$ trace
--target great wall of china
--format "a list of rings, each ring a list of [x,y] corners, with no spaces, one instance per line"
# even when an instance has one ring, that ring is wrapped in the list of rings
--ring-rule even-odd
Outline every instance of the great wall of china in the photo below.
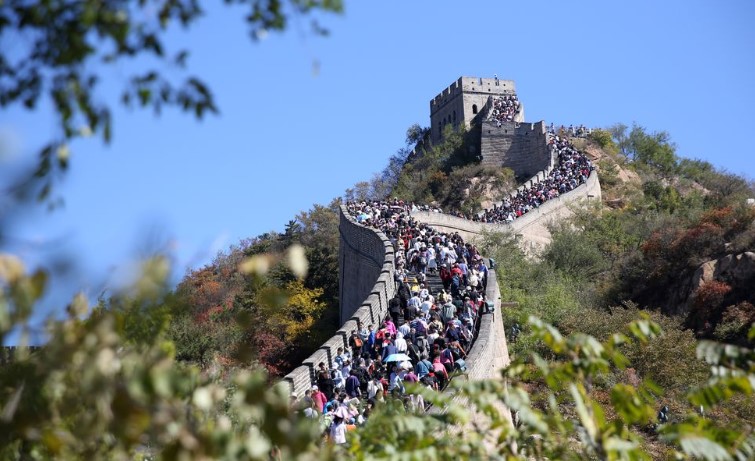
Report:
[[[548,146],[549,137],[544,122],[523,123],[523,108],[513,120],[500,123],[489,118],[493,94],[514,94],[514,81],[461,77],[431,101],[431,139],[435,142],[441,140],[443,128],[446,124],[476,126],[480,128],[480,143],[472,148],[479,149],[482,164],[512,168],[519,176],[530,177],[519,189],[526,188],[546,178],[556,165],[556,158]],[[383,233],[357,223],[342,206],[340,213],[339,283],[341,308],[340,317],[342,325],[333,336],[284,378],[292,394],[302,396],[315,380],[315,369],[321,361],[332,367],[338,347],[348,348],[349,331],[356,329],[358,320],[365,324],[378,324],[387,314],[389,300],[395,295],[394,266],[395,249]],[[573,207],[585,202],[601,200],[601,190],[597,172],[593,171],[585,183],[570,191],[546,202],[508,224],[491,224],[475,222],[445,214],[430,212],[412,212],[417,220],[445,232],[458,232],[466,240],[472,240],[485,231],[513,232],[526,250],[533,251],[546,245],[551,240],[547,224],[573,215]],[[497,376],[497,371],[510,363],[501,311],[501,297],[494,270],[485,296],[496,304],[494,312],[482,315],[477,339],[468,354],[466,375],[470,379],[483,379]]]

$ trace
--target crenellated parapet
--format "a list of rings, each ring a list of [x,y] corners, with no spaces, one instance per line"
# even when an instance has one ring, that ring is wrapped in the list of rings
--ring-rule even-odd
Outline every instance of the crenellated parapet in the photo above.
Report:
[[[291,393],[299,396],[315,382],[315,371],[319,363],[323,362],[330,368],[335,365],[336,350],[340,347],[348,350],[348,340],[351,331],[357,329],[358,320],[365,325],[374,324],[377,328],[388,313],[388,301],[395,296],[396,288],[394,277],[394,246],[383,233],[355,222],[343,205],[340,210],[339,276],[340,312],[341,326],[332,337],[321,346],[298,367],[283,378],[289,384]]]
[[[468,129],[472,122],[487,104],[491,96],[511,95],[516,94],[516,88],[513,80],[505,80],[494,78],[461,77],[430,100],[431,136],[431,142],[436,143],[441,141],[443,130],[449,124],[457,128],[463,123]],[[523,106],[515,121],[524,121],[524,111]]]

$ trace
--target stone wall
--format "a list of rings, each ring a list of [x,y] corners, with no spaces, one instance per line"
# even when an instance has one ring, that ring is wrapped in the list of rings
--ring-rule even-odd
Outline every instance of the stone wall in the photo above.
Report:
[[[514,81],[489,78],[461,77],[437,95],[430,101],[431,133],[431,139],[434,144],[442,140],[443,127],[450,123],[457,126],[463,122],[469,129],[476,114],[480,112],[487,102],[490,96],[515,93],[516,89]],[[517,116],[517,121],[524,121],[524,106]]]
[[[481,315],[478,337],[472,347],[467,353],[465,361],[467,369],[465,375],[455,378],[456,379],[481,380],[499,378],[501,370],[510,364],[510,360],[505,333],[499,287],[495,272],[492,268],[489,272],[490,282],[487,287],[485,299],[494,301],[495,309],[493,313],[485,313]],[[495,406],[511,422],[509,410],[499,401]],[[480,422],[486,417],[478,412],[472,412],[471,417],[471,422]],[[469,406],[462,396],[458,395],[453,398],[454,403],[467,407]],[[431,413],[443,413],[446,409],[434,407],[430,409]],[[473,426],[468,424],[466,430],[474,430]],[[455,392],[447,388],[446,392]],[[462,430],[458,426],[455,430]]]
[[[458,232],[466,240],[472,241],[476,237],[486,231],[493,231],[512,232],[519,238],[524,248],[530,252],[534,252],[550,243],[550,233],[547,227],[549,223],[567,218],[573,214],[571,207],[578,206],[580,202],[601,202],[601,190],[597,172],[593,171],[585,184],[580,185],[575,189],[554,199],[549,200],[536,209],[532,210],[509,224],[491,224],[475,222],[453,216],[440,213],[426,212],[417,212],[411,213],[417,220],[442,231],[449,232]]]
[[[545,122],[529,123],[505,122],[498,126],[497,122],[492,120],[483,120],[481,128],[481,144],[482,164],[494,167],[507,167],[512,169],[518,177],[530,177],[547,168],[551,155],[551,150],[548,145],[548,138]]]
[[[394,271],[394,247],[388,238],[381,232],[358,223],[349,215],[343,205],[340,212],[339,274],[340,321],[343,323],[353,316],[356,311],[365,305],[366,299],[373,295],[377,296],[381,307],[387,306],[387,301],[393,297],[395,292]],[[382,320],[376,318],[369,323],[376,323]]]
[[[493,283],[488,283],[486,294],[486,299],[495,301],[495,312],[483,314],[480,321],[480,328],[478,336],[465,361],[467,366],[467,379],[478,380],[492,378],[499,376],[499,371],[510,363],[505,334],[505,330],[502,318],[500,293],[495,272],[492,268],[489,272],[489,280]]]
[[[364,325],[377,324],[387,315],[387,302],[395,295],[394,270],[394,248],[384,234],[355,222],[342,206],[339,229],[341,238],[339,258],[340,262],[340,286],[342,301],[355,298],[352,288],[363,290],[368,281],[371,287],[358,304],[342,303],[343,324],[336,333],[298,367],[283,378],[291,393],[301,397],[315,380],[315,371],[321,361],[333,367],[337,347],[347,348],[351,330],[356,329],[358,318]],[[491,270],[486,296],[496,304],[495,312],[482,314],[479,334],[467,357],[467,378],[472,379],[482,379],[497,376],[497,371],[509,364],[509,358],[502,319],[500,294],[494,270]],[[375,271],[376,262],[382,261],[381,270]],[[447,215],[436,214],[442,218]]]
[[[387,313],[388,301],[395,296],[394,267],[394,249],[392,244],[383,233],[357,223],[349,215],[344,206],[340,209],[339,287],[341,306],[340,312],[342,325],[336,333],[298,367],[284,377],[284,382],[288,383],[290,392],[301,397],[304,391],[310,387],[315,380],[315,371],[320,362],[324,362],[330,367],[334,366],[334,360],[338,346],[348,349],[348,340],[351,331],[357,329],[357,319],[365,325],[374,324],[376,329]]]

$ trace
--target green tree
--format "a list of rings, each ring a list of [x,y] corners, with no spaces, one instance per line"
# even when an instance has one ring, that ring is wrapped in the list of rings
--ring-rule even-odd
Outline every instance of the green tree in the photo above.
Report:
[[[408,128],[406,132],[406,138],[405,142],[408,148],[409,147],[413,146],[422,141],[429,135],[430,129],[427,127],[422,127],[418,124],[415,123]]]
[[[0,50],[0,108],[18,104],[33,111],[44,97],[53,103],[59,129],[40,153],[39,163],[31,178],[24,178],[17,186],[17,192],[36,191],[39,198],[48,197],[56,171],[66,170],[69,162],[68,146],[72,139],[94,135],[109,143],[113,129],[112,108],[99,97],[100,77],[95,69],[115,65],[122,66],[140,56],[149,57],[154,66],[148,70],[132,71],[121,93],[121,102],[127,106],[150,108],[158,114],[165,108],[172,107],[193,114],[200,119],[206,114],[218,111],[211,89],[197,76],[183,74],[183,81],[177,81],[158,70],[167,67],[185,69],[191,50],[168,50],[165,44],[165,33],[178,26],[187,28],[199,21],[204,11],[199,0],[160,0],[156,2],[108,0],[64,0],[42,1],[8,0],[0,3],[0,35],[19,45]],[[342,0],[239,0],[226,3],[243,5],[248,12],[244,18],[252,37],[256,38],[269,31],[284,31],[288,25],[290,16],[312,16],[313,33],[324,34],[328,32],[317,23],[316,12],[342,12]]]
[[[631,157],[635,165],[639,165],[653,168],[666,178],[676,171],[677,163],[677,158],[675,152],[675,147],[670,141],[670,137],[668,133],[664,131],[650,134],[646,133],[645,129],[635,124],[632,129],[628,137],[628,142],[627,151]]]

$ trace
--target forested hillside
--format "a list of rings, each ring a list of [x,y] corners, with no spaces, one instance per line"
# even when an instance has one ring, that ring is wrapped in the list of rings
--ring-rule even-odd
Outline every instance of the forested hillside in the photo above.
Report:
[[[10,459],[129,458],[202,459],[500,459],[679,459],[740,460],[755,458],[755,333],[753,305],[755,234],[755,209],[746,199],[755,195],[750,182],[700,161],[678,158],[667,134],[617,126],[571,141],[597,164],[605,195],[604,205],[577,210],[571,220],[552,224],[552,243],[539,254],[525,254],[512,234],[485,234],[477,244],[482,254],[494,256],[502,300],[517,303],[502,312],[513,360],[500,379],[480,381],[455,380],[445,395],[406,382],[406,388],[444,411],[429,413],[413,412],[400,396],[358,410],[368,415],[366,422],[348,433],[348,444],[334,445],[322,440],[323,427],[291,405],[287,391],[271,384],[337,329],[338,200],[296,215],[280,234],[273,232],[240,242],[201,268],[191,271],[175,289],[167,286],[168,260],[160,255],[144,261],[135,284],[91,307],[83,295],[70,302],[67,319],[49,323],[49,344],[32,354],[23,350],[0,370],[0,456]],[[469,216],[504,198],[511,185],[511,172],[483,170],[466,154],[464,133],[449,133],[446,143],[421,151],[400,150],[384,171],[346,193],[350,198],[367,200],[402,195],[454,214]],[[1,255],[0,278],[3,284],[0,329],[3,336],[25,322],[45,288],[45,272],[28,272],[19,259]]]
[[[755,311],[755,209],[747,200],[755,195],[752,183],[737,175],[720,171],[707,162],[678,157],[667,133],[647,133],[642,127],[616,126],[570,140],[598,167],[605,203],[577,210],[571,220],[551,224],[552,243],[536,256],[524,254],[512,235],[493,234],[483,237],[481,249],[496,258],[503,300],[519,304],[503,313],[511,348],[521,367],[508,371],[518,388],[531,395],[531,406],[508,402],[521,418],[533,418],[529,411],[556,412],[567,420],[577,418],[570,398],[553,407],[549,399],[562,391],[529,359],[533,353],[550,363],[552,373],[565,357],[532,316],[574,338],[589,335],[620,352],[625,359],[574,377],[588,380],[583,394],[606,412],[606,423],[627,420],[624,436],[652,458],[670,457],[676,444],[655,429],[658,408],[667,407],[666,417],[679,424],[690,424],[689,415],[703,415],[720,428],[746,428],[744,434],[751,434],[755,411],[749,392],[699,395],[689,392],[709,384],[710,369],[700,354],[701,340],[709,339],[746,346]],[[189,273],[176,292],[193,314],[176,317],[170,330],[182,359],[204,361],[210,356],[237,357],[227,343],[253,344],[254,358],[275,374],[284,371],[333,329],[334,319],[319,317],[337,306],[335,282],[337,238],[336,201],[329,208],[317,207],[288,224],[285,233],[264,235],[235,247],[201,270]],[[376,200],[390,196],[430,205],[456,215],[470,217],[504,198],[514,186],[512,171],[484,169],[465,147],[467,133],[447,131],[444,143],[430,147],[421,141],[426,132],[416,125],[407,131],[407,146],[392,157],[385,170],[345,193],[349,200]],[[283,252],[293,241],[305,245],[312,267],[309,277],[298,283],[282,265],[274,267],[264,287],[250,283],[250,277],[234,270],[244,258],[265,252]],[[616,333],[637,325],[645,317],[655,326],[636,339],[611,346]],[[223,313],[255,312],[260,329],[243,329]],[[631,390],[639,401],[636,415],[626,418],[617,389]],[[270,291],[290,294],[271,311],[263,309]],[[202,338],[208,338],[200,356],[190,354]],[[393,443],[400,445],[407,441],[399,436]],[[369,437],[356,443],[371,444]]]

